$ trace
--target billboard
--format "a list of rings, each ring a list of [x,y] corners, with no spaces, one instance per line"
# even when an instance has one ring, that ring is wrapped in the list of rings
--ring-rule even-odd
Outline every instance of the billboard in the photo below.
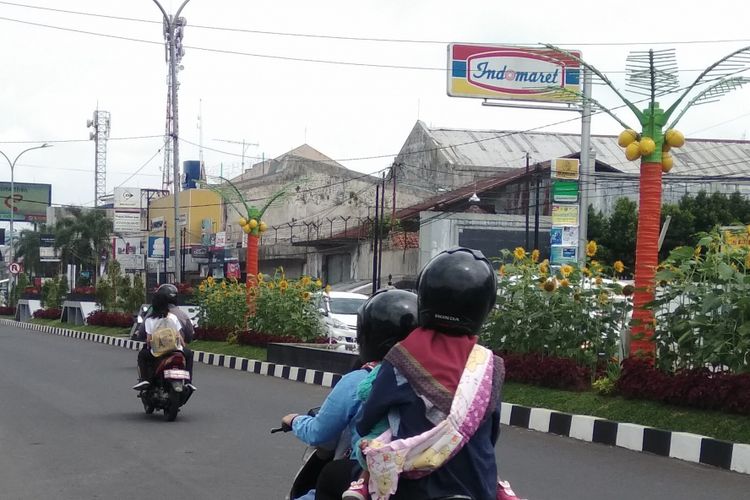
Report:
[[[122,269],[127,270],[139,270],[144,269],[144,262],[141,249],[142,243],[141,238],[121,237],[113,238],[112,246],[113,255],[116,260],[120,262]]]
[[[8,182],[0,182],[0,198],[2,198],[2,203],[0,203],[0,220],[7,221],[11,220],[10,211],[12,205],[14,207],[15,215],[13,219],[17,221],[42,222],[46,221],[46,208],[51,205],[51,184],[23,183],[14,182],[14,202],[11,204],[11,184]]]
[[[115,211],[114,214],[113,230],[118,233],[136,233],[141,231],[141,216],[140,212],[127,212]]]
[[[578,62],[557,52],[547,49],[538,49],[493,45],[482,45],[453,43],[448,45],[448,96],[460,97],[547,102],[569,102],[577,100],[575,93],[561,92],[559,90],[581,91],[580,75],[582,71]],[[580,59],[580,51],[569,51]]]
[[[169,238],[159,237],[153,236],[149,236],[148,239],[148,254],[147,254],[149,258],[162,258],[169,255],[168,248],[169,250]]]
[[[116,187],[114,190],[114,209],[137,209],[139,210],[145,206],[142,202],[141,188],[130,188]]]

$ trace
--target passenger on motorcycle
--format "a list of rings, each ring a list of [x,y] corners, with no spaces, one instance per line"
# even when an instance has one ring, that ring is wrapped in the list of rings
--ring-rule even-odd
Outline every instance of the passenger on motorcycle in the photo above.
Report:
[[[187,314],[177,306],[177,288],[171,284],[164,284],[157,289],[153,296],[151,311],[140,327],[138,339],[146,342],[138,355],[138,366],[139,382],[132,388],[139,391],[146,389],[150,386],[156,365],[157,358],[153,356],[151,352],[150,337],[156,325],[165,318],[172,323],[175,329],[179,332],[183,342],[179,348],[185,357],[186,368],[190,373],[192,381],[193,365],[193,352],[185,346],[193,339],[193,326]],[[189,387],[195,390],[195,386],[189,383]]]
[[[499,434],[500,412],[500,395],[504,374],[503,360],[477,344],[477,334],[496,300],[496,277],[492,266],[480,252],[463,247],[437,254],[422,270],[417,280],[419,327],[387,353],[373,382],[370,396],[363,404],[355,426],[358,435],[365,436],[385,417],[389,418],[390,428],[379,437],[362,445],[370,477],[368,482],[353,484],[347,494],[352,495],[359,488],[360,498],[388,499],[440,498],[455,495],[464,495],[477,500],[495,499],[498,491],[497,470],[494,447]],[[463,397],[454,398],[458,391]]]
[[[361,405],[357,392],[358,386],[379,363],[392,346],[407,336],[417,326],[417,296],[413,293],[401,290],[381,290],[371,297],[359,310],[357,322],[357,337],[360,361],[365,364],[360,368],[344,375],[329,394],[315,417],[293,414],[283,416],[282,423],[289,426],[298,438],[309,445],[336,449],[333,461],[324,467],[317,481],[316,489],[299,498],[308,499],[331,499],[340,500],[342,494],[350,484],[357,462],[348,457],[349,447],[359,437],[353,434],[353,420]]]

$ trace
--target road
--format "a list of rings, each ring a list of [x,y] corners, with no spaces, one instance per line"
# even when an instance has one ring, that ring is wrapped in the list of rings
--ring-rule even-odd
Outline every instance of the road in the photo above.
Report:
[[[282,415],[318,405],[329,391],[325,388],[210,366],[196,365],[196,385],[200,388],[173,424],[162,421],[161,415],[146,416],[131,386],[135,381],[135,352],[94,343],[0,325],[0,499],[131,499],[152,497],[162,499],[282,499],[299,463],[305,447],[289,434],[269,434]],[[517,492],[530,499],[731,499],[748,498],[750,476],[646,454],[504,426],[497,454],[503,476],[511,480]]]

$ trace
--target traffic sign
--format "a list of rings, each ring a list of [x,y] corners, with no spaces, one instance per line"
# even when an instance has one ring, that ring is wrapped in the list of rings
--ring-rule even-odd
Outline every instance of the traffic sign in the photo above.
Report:
[[[23,271],[23,267],[22,264],[14,262],[15,263],[12,263],[8,266],[9,268],[10,273],[14,275],[21,273]]]

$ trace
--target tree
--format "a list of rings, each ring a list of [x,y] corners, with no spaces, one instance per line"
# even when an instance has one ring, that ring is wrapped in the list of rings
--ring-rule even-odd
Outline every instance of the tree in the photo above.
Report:
[[[36,275],[40,271],[41,265],[40,258],[41,232],[36,231],[29,229],[25,229],[20,232],[19,238],[14,243],[14,253],[16,257],[23,258],[24,269],[31,274]]]
[[[99,263],[101,256],[106,255],[110,247],[113,228],[111,220],[106,217],[105,211],[95,209],[83,210],[79,208],[70,208],[68,216],[58,221],[55,227],[55,247],[61,251],[61,260],[63,264],[78,264],[82,269],[88,269],[92,271],[92,276],[98,276]]]
[[[606,245],[610,253],[610,262],[617,260],[621,260],[627,269],[627,274],[632,274],[635,267],[636,236],[638,224],[638,207],[635,202],[627,198],[619,198],[615,204],[614,210],[610,217],[606,235]]]

